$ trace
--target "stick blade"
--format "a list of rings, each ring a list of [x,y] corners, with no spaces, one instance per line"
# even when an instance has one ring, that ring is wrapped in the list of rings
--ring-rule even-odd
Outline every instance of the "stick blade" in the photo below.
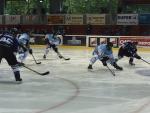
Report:
[[[48,71],[40,74],[43,75],[41,76],[47,75],[51,72]]]
[[[41,64],[41,62],[37,62],[36,64]]]
[[[65,60],[70,60],[70,58],[65,58]]]

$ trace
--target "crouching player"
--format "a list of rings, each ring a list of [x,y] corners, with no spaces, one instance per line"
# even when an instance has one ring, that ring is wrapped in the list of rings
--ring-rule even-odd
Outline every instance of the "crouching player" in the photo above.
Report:
[[[97,46],[93,52],[93,56],[90,61],[90,63],[88,67],[88,69],[93,69],[92,66],[97,60],[100,60],[104,66],[108,66],[107,65],[108,62],[118,70],[123,70],[123,68],[117,65],[117,64],[113,56],[112,47],[113,47],[113,43],[109,42],[106,44],[101,44]]]
[[[135,65],[133,62],[134,58],[138,59],[142,59],[141,58],[137,53],[137,48],[138,42],[127,42],[123,43],[123,45],[119,48],[118,55],[118,59],[115,60],[117,61],[121,59],[125,56],[130,58],[129,61],[130,66],[131,65]]]

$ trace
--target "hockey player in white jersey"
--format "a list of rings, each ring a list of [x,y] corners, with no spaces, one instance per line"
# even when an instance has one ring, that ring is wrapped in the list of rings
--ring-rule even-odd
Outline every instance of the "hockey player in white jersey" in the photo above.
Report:
[[[57,54],[60,59],[63,58],[64,58],[59,52],[57,46],[60,44],[61,40],[60,39],[55,32],[52,34],[48,33],[47,35],[46,33],[45,40],[46,45],[45,52],[43,58],[46,59],[46,57],[49,51],[49,48],[52,48]]]
[[[88,67],[88,69],[93,69],[92,66],[97,60],[100,60],[104,66],[107,66],[108,61],[112,66],[115,66],[113,67],[119,70],[123,70],[123,68],[117,65],[114,58],[112,50],[113,44],[114,43],[109,42],[106,44],[101,44],[97,46],[93,52],[93,56],[90,61],[90,63]]]
[[[18,41],[24,48],[20,47],[18,50],[17,59],[19,62],[24,62],[24,61],[28,55],[28,53],[32,54],[32,49],[31,49],[29,44],[30,38],[30,32],[27,32],[27,31],[23,33],[22,32],[21,36],[18,37]],[[25,47],[27,49],[24,49]]]

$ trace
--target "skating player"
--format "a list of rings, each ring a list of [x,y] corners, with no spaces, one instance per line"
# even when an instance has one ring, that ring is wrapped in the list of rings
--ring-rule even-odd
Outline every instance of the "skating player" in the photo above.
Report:
[[[49,48],[52,48],[57,54],[60,59],[63,58],[63,57],[58,50],[57,46],[60,44],[60,38],[58,38],[56,33],[55,32],[52,34],[48,34],[50,33],[46,34],[45,39],[46,46],[45,51],[43,58],[46,59],[46,57],[49,51]]]
[[[28,55],[28,53],[32,54],[32,48],[31,50],[29,42],[30,40],[30,33],[31,32],[27,31],[23,33],[18,37],[18,41],[20,45],[22,45],[24,48],[21,47],[20,46],[18,50],[17,59],[18,61],[23,63],[26,58]],[[25,48],[26,48],[27,49],[23,49]]]
[[[0,60],[1,62],[2,58],[5,58],[8,63],[11,67],[13,71],[15,77],[15,81],[16,79],[17,83],[21,83],[22,79],[20,77],[20,73],[18,63],[16,57],[16,53],[18,49],[19,45],[19,43],[17,39],[16,38],[17,33],[18,35],[18,30],[16,28],[12,28],[8,34],[8,32],[1,35],[0,38]]]
[[[138,59],[142,59],[141,58],[137,53],[137,48],[138,42],[127,42],[123,43],[123,45],[119,48],[118,55],[118,59],[116,59],[117,61],[121,59],[125,56],[130,58],[129,61],[130,66],[131,65],[135,65],[133,62],[134,58]]]
[[[92,66],[97,60],[100,60],[104,66],[107,66],[107,62],[108,62],[118,70],[123,70],[123,68],[117,65],[117,63],[115,61],[112,50],[113,44],[114,43],[109,42],[106,44],[101,44],[97,46],[93,52],[93,56],[90,61],[90,63],[88,67],[88,69],[93,69]]]

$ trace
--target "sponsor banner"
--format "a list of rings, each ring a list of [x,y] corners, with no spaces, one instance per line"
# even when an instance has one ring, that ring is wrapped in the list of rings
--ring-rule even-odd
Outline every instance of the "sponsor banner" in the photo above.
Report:
[[[24,15],[23,18],[23,24],[34,24],[39,23],[39,16],[37,15]]]
[[[150,14],[139,14],[139,24],[146,25],[150,25]]]
[[[90,47],[94,47],[100,44],[106,44],[108,40],[109,41],[112,42],[114,45],[114,47],[118,47],[118,43],[116,42],[118,42],[118,38],[114,38],[116,37],[112,38],[98,37],[90,37],[89,40],[89,45]]]
[[[5,18],[5,24],[20,24],[20,20],[21,16],[19,15],[6,15]]]
[[[118,42],[118,38],[110,38],[110,42],[112,42],[114,47],[118,47],[118,43],[116,42]]]
[[[65,24],[67,24],[74,25],[74,24],[78,25],[82,25],[83,23],[83,15],[65,15]]]
[[[138,25],[138,14],[117,14],[117,25]]]
[[[30,40],[30,44],[34,44],[39,45],[37,44],[41,45],[44,45],[45,43],[45,35],[41,34],[32,34]],[[59,39],[60,43],[59,45],[62,45],[63,43],[63,36],[61,35],[57,35],[58,38],[59,36],[60,41]]]
[[[119,45],[120,43],[120,45],[124,43],[124,42],[133,41],[137,41],[138,42],[138,46],[141,46],[150,47],[150,36],[149,38],[141,37],[134,38],[128,37],[120,37]]]
[[[47,19],[48,24],[64,24],[64,15],[49,15],[48,14]]]
[[[91,39],[90,37],[90,47],[97,46],[97,41],[98,43],[97,38],[92,37]]]
[[[107,42],[107,38],[100,38],[99,40],[99,44],[106,44]]]
[[[36,35],[32,34],[31,37],[30,43],[33,44],[38,44],[36,45],[40,44],[38,45],[45,44],[44,38],[45,40],[45,35]]]
[[[86,17],[86,24],[100,25],[105,25],[105,14],[87,14]]]
[[[2,22],[3,18],[3,15],[0,15],[0,24],[3,24],[3,20]]]
[[[65,35],[63,38],[63,45],[67,45],[76,46],[86,46],[86,36],[79,36],[75,35],[77,36],[69,35]]]

